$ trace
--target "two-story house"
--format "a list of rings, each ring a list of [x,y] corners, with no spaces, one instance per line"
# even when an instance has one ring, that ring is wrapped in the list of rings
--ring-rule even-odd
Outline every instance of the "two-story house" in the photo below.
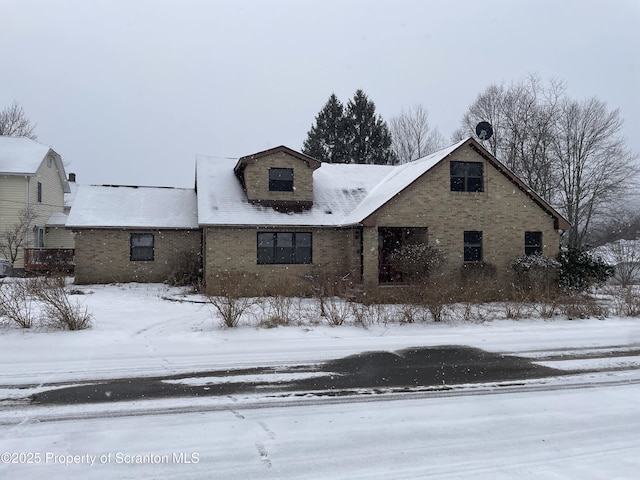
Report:
[[[192,211],[182,209],[183,221],[172,224],[183,235],[197,226],[201,236],[202,265],[207,293],[217,293],[227,287],[230,273],[251,279],[254,294],[265,292],[276,282],[289,279],[302,290],[309,287],[302,279],[324,274],[347,277],[370,287],[406,281],[389,267],[391,254],[403,245],[420,243],[437,246],[447,257],[447,268],[454,271],[468,264],[489,263],[499,275],[509,272],[511,262],[521,254],[539,252],[552,257],[558,253],[560,231],[571,227],[564,218],[473,139],[469,138],[421,159],[399,166],[336,164],[324,163],[283,146],[233,160],[198,159],[196,167],[196,225],[191,219]],[[80,283],[107,281],[118,273],[118,281],[137,280],[146,271],[166,270],[173,257],[163,252],[160,263],[151,255],[154,247],[165,240],[157,235],[169,226],[156,214],[158,224],[147,223],[145,228],[132,229],[132,225],[108,219],[114,212],[90,213],[91,205],[102,204],[112,192],[95,190],[85,201],[81,186],[67,225],[78,233],[76,281]],[[130,266],[107,275],[101,274],[107,261]],[[127,233],[119,237],[117,248],[105,229],[108,223],[109,230],[127,228]],[[144,266],[138,263],[137,244],[144,240],[148,251]],[[91,256],[99,247],[109,249],[109,259]],[[180,208],[166,210],[180,218]],[[136,276],[122,274],[137,271]]]
[[[13,262],[14,270],[48,268],[44,263],[54,252],[56,261],[68,261],[73,255],[74,243],[72,233],[65,228],[65,197],[72,193],[60,155],[47,146],[25,137],[12,137],[0,136],[0,256],[5,256]]]

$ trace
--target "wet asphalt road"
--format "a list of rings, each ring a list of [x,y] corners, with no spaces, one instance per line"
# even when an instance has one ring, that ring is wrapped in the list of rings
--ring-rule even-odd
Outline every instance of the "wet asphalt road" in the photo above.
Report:
[[[380,389],[391,388],[398,390],[421,387],[532,379],[567,374],[568,372],[537,365],[523,358],[498,354],[464,346],[441,346],[437,347],[414,347],[392,352],[384,351],[367,352],[325,362],[318,365],[303,365],[295,367],[263,367],[233,370],[217,370],[160,377],[132,378],[105,381],[54,389],[33,395],[30,400],[34,404],[76,404],[176,397],[225,396],[257,393],[278,395],[287,393],[325,395],[344,395],[353,394],[354,390],[375,392]],[[259,379],[262,374],[294,374],[308,372],[322,376],[277,382]],[[190,385],[173,382],[193,378],[224,377],[224,383],[211,383],[203,385]],[[238,375],[249,376],[256,381],[233,381]]]

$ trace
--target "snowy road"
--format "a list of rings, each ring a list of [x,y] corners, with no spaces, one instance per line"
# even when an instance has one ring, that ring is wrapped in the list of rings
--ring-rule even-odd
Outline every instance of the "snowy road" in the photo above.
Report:
[[[28,420],[3,431],[0,437],[0,452],[40,453],[40,462],[36,464],[0,464],[0,478],[48,478],[53,479],[126,478],[256,478],[364,478],[368,479],[409,478],[470,478],[479,479],[604,478],[633,479],[640,470],[640,388],[636,385],[577,389],[403,400],[375,401],[262,408],[230,408],[208,412],[101,418],[33,423]]]

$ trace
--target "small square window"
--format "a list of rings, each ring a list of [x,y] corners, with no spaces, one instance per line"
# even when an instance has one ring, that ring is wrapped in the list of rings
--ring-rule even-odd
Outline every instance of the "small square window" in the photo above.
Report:
[[[269,168],[269,191],[293,191],[293,168]]]
[[[132,233],[130,239],[130,261],[154,261],[154,235],[149,233]]]
[[[482,252],[482,231],[464,231],[464,262],[477,262],[482,261],[483,257]]]
[[[525,242],[525,254],[527,255],[542,254],[542,232],[536,231],[525,232],[524,238]]]

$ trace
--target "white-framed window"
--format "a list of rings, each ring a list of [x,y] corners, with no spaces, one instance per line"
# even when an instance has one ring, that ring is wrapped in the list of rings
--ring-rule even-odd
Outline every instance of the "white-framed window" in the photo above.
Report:
[[[43,227],[34,226],[34,247],[39,248],[43,248],[44,246],[44,239],[45,231]]]

